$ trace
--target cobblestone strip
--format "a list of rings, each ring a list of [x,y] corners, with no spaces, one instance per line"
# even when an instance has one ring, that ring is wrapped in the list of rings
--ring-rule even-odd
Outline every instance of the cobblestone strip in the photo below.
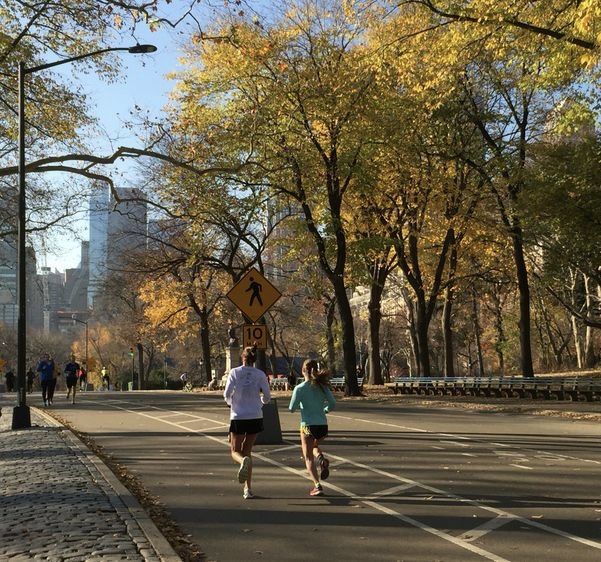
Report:
[[[12,409],[4,407],[0,425],[0,560],[42,560],[61,562],[113,561],[126,560],[152,562],[180,560],[153,524],[149,527],[144,519],[148,519],[138,503],[101,461],[94,456],[71,432],[42,417],[32,408],[32,423],[38,426],[27,430],[10,431]],[[112,487],[113,482],[105,477],[104,471],[108,471],[121,488]]]

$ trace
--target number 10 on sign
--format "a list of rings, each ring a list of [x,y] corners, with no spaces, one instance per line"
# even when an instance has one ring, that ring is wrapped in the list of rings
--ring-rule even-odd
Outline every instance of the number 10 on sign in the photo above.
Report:
[[[260,324],[245,324],[243,327],[243,347],[252,347],[254,344],[259,349],[263,350],[267,348],[267,326]]]

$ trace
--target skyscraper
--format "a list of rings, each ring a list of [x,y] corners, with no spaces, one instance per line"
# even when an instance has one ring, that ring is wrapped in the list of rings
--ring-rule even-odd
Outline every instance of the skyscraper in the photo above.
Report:
[[[106,261],[108,272],[117,272],[122,270],[130,257],[137,252],[145,250],[147,245],[147,204],[139,200],[145,196],[138,188],[116,188],[119,202],[112,196],[108,217],[107,248],[107,257]]]
[[[88,306],[93,308],[94,302],[109,274],[123,270],[128,258],[136,252],[145,250],[147,245],[147,204],[139,199],[144,198],[144,194],[137,188],[116,188],[117,199],[113,196],[107,188],[98,188],[97,192],[90,198],[89,209],[89,280],[87,294]]]
[[[0,240],[0,321],[10,327],[16,329],[18,320],[17,291],[17,258],[16,241],[8,239]],[[36,269],[36,255],[33,248],[26,247],[26,281],[27,285],[26,306],[26,320],[28,329],[40,328],[42,323],[42,300],[40,288],[37,282]]]
[[[89,277],[87,295],[87,301],[88,307],[93,307],[94,298],[99,291],[101,285],[106,276],[106,263],[109,205],[109,192],[108,187],[97,187],[97,192],[90,197],[89,206]]]

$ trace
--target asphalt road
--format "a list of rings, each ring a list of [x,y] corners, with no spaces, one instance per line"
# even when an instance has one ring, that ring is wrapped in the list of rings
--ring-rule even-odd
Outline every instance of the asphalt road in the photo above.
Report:
[[[340,401],[337,410],[329,415],[330,433],[324,448],[332,463],[325,498],[308,497],[311,484],[306,478],[298,441],[299,415],[287,413],[287,398],[278,399],[284,444],[257,446],[254,462],[254,500],[243,500],[225,438],[229,412],[219,394],[159,393],[100,393],[78,394],[78,404],[70,405],[59,393],[52,410],[92,437],[139,478],[164,503],[174,519],[206,552],[207,560],[230,561],[255,560],[297,560],[460,561],[483,560],[590,562],[601,560],[601,432],[598,424],[535,416],[478,412],[409,403],[386,404],[351,400]]]

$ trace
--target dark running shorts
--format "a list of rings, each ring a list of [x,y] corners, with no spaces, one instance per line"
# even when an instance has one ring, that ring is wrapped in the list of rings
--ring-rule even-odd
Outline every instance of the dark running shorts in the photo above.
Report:
[[[238,434],[255,434],[259,433],[263,431],[263,418],[259,419],[253,419],[231,420],[229,432],[231,433]]]
[[[309,435],[318,440],[325,438],[328,434],[328,425],[301,425],[301,432],[305,434],[305,435]]]
[[[77,376],[66,376],[66,384],[68,388],[74,387],[77,383]]]

